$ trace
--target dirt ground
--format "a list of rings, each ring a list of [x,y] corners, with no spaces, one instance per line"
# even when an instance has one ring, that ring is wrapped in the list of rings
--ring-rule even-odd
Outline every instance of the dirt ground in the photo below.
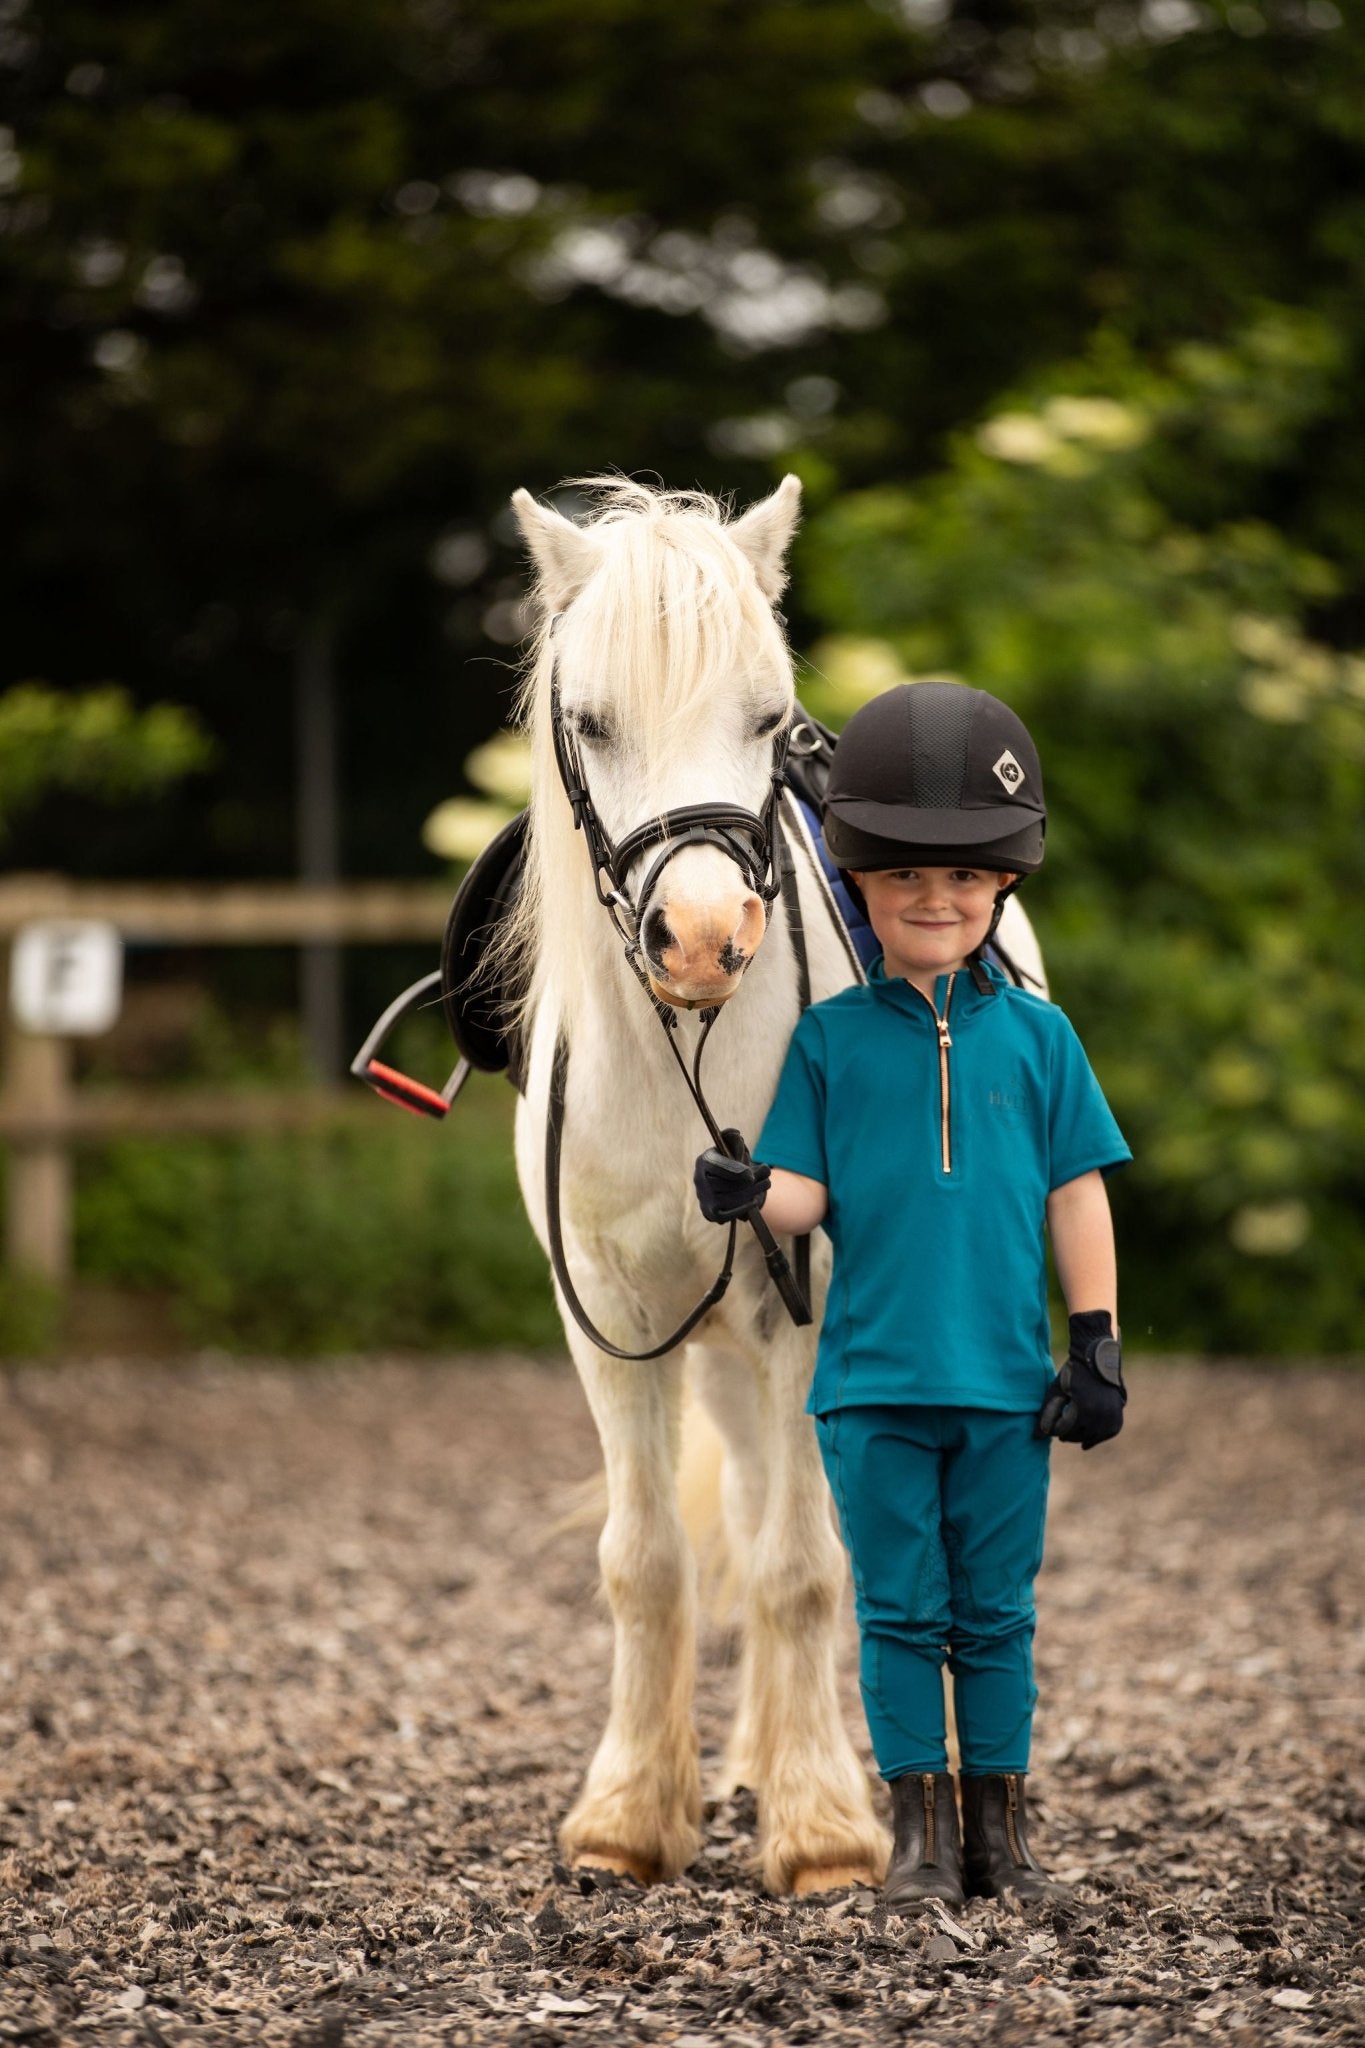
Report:
[[[291,2044],[307,2048],[449,2044],[866,2042],[1072,2044],[1365,2042],[1365,1953],[1361,1941],[1361,1589],[1365,1374],[1134,1365],[1129,1430],[1093,1457],[1059,1447],[1041,1608],[1036,1847],[1077,1888],[1067,1906],[1022,1912],[976,1902],[954,1915],[889,1920],[870,1892],[801,1905],[765,1899],[749,1870],[753,1815],[745,1797],[710,1812],[704,1856],[677,1886],[592,1885],[557,1868],[552,1840],[604,1715],[609,1645],[589,1530],[555,1530],[567,1489],[596,1468],[592,1429],[568,1367],[498,1359],[293,1369],[202,1359],[12,1372],[0,1389],[0,2043]],[[718,1754],[734,1671],[727,1632],[707,1629],[698,1706],[705,1754]],[[847,1714],[862,1738],[849,1631]]]

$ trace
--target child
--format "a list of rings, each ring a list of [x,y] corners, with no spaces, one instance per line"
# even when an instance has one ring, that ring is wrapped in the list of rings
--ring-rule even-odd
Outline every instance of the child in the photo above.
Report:
[[[1042,864],[1045,812],[1039,757],[1021,720],[993,696],[949,682],[894,688],[856,713],[837,746],[823,819],[827,848],[861,895],[882,950],[868,980],[808,1009],[799,1022],[753,1162],[708,1151],[696,1163],[702,1210],[717,1222],[759,1206],[778,1234],[827,1228],[835,1261],[809,1405],[852,1563],[861,1640],[861,1686],[877,1763],[892,1789],[895,1837],[885,1896],[894,1908],[1008,1892],[1030,1901],[1059,1893],[1029,1850],[1024,1797],[1033,1704],[1033,1582],[1042,1558],[1050,1437],[1089,1447],[1119,1433],[1125,1396],[1118,1336],[1114,1240],[1102,1175],[1131,1157],[1066,1017],[982,961],[1008,892]],[[1047,1303],[1045,1225],[1070,1316],[1070,1357],[1053,1377]],[[942,1667],[952,1673],[962,1772],[962,1828],[947,1762]]]

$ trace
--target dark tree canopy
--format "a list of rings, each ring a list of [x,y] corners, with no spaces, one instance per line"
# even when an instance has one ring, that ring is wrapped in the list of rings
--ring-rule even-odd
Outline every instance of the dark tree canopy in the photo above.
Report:
[[[1264,301],[1319,310],[1349,351],[1337,410],[1265,487],[1267,517],[1346,567],[1334,615],[1346,635],[1359,615],[1363,190],[1365,32],[1324,0],[1267,7],[864,0],[701,0],[683,9],[640,0],[281,0],[35,1],[10,17],[0,54],[12,135],[0,247],[4,491],[16,537],[4,560],[11,672],[76,686],[111,676],[144,700],[174,693],[197,708],[221,742],[213,792],[126,818],[76,850],[60,809],[34,824],[22,856],[99,867],[282,871],[290,864],[290,647],[319,612],[337,617],[346,705],[347,862],[355,871],[420,867],[417,825],[471,743],[501,718],[521,571],[502,512],[509,490],[612,464],[749,493],[795,451],[815,495],[926,472],[953,429],[1108,326],[1156,360],[1174,342],[1228,339]]]

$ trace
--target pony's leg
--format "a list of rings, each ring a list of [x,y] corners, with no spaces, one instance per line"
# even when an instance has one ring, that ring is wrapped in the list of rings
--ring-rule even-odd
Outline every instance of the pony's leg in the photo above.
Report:
[[[695,1550],[704,1557],[712,1553],[716,1534],[713,1512],[719,1507],[727,1569],[715,1575],[723,1598],[714,1603],[728,1611],[735,1596],[746,1602],[754,1551],[762,1525],[767,1488],[764,1409],[751,1361],[738,1350],[711,1340],[688,1347],[688,1390],[709,1417],[720,1439],[710,1444],[720,1462],[711,1487],[697,1477],[691,1490],[701,1513],[689,1512],[687,1494],[684,1490],[684,1513]],[[719,1769],[709,1788],[716,1799],[729,1799],[740,1787],[756,1788],[760,1782],[758,1747],[751,1724],[752,1686],[741,1684],[738,1710]]]
[[[890,1843],[872,1810],[869,1782],[844,1726],[836,1685],[836,1639],[846,1571],[811,1421],[802,1411],[812,1365],[808,1348],[794,1332],[777,1331],[758,1368],[766,1409],[767,1479],[763,1517],[749,1565],[736,1761],[758,1792],[762,1872],[770,1891],[806,1893],[854,1883],[880,1884]]]
[[[738,1594],[747,1614],[753,1559],[767,1499],[767,1403],[750,1360],[742,1353],[712,1341],[694,1344],[688,1353],[688,1385],[720,1433],[723,1454],[715,1485],[726,1551],[725,1592]],[[745,1625],[743,1661],[735,1721],[709,1790],[713,1798],[732,1798],[742,1785],[755,1793],[763,1780],[763,1765],[753,1714],[756,1694],[750,1679],[754,1636]],[[688,1531],[698,1552],[709,1550],[711,1528],[695,1528],[688,1517]]]
[[[613,1614],[615,1641],[609,1718],[578,1800],[562,1826],[561,1845],[567,1861],[631,1874],[646,1883],[675,1877],[695,1856],[700,1842],[701,1805],[697,1738],[692,1717],[695,1657],[695,1568],[678,1509],[675,1480],[681,1383],[681,1365],[668,1359],[643,1366],[611,1359],[573,1331],[570,1343],[598,1430],[605,1466],[609,1509],[598,1547],[603,1583]]]

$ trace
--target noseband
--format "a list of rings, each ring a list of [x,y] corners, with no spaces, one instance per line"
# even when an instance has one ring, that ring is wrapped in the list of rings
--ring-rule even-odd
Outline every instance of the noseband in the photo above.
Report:
[[[618,842],[612,840],[592,800],[575,738],[566,727],[557,677],[553,675],[550,699],[551,727],[557,768],[578,830],[584,831],[597,898],[610,914],[624,945],[628,964],[645,987],[651,986],[642,959],[641,931],[644,912],[667,864],[689,846],[713,844],[734,863],[763,903],[765,926],[781,884],[779,813],[790,733],[789,722],[775,734],[769,793],[762,816],[732,803],[704,803],[673,808],[632,829]],[[659,847],[633,900],[627,888],[629,873],[641,854]]]

